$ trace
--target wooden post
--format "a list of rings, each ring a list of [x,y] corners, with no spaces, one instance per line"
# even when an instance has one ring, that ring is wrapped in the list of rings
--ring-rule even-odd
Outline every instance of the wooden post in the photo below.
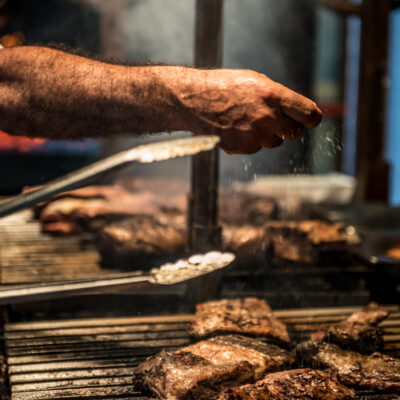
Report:
[[[361,16],[362,21],[360,69],[357,138],[356,171],[356,177],[358,181],[356,196],[358,201],[387,201],[388,197],[389,177],[390,167],[384,157],[385,149],[386,90],[387,86],[388,33],[389,16],[392,5],[392,0],[363,0]]]
[[[218,194],[219,160],[218,150],[198,154],[192,158],[192,166],[189,226],[189,246],[192,251],[206,251],[219,248],[221,244],[221,230],[218,224]],[[195,61],[195,66],[202,68],[215,68],[221,66],[223,0],[197,0],[196,9]]]
[[[219,170],[219,149],[202,153],[192,157],[191,192],[189,199],[188,234],[189,247],[192,252],[207,252],[207,251],[221,248],[221,228],[218,224],[218,192]],[[197,0],[196,7],[195,54],[195,66],[202,68],[216,68],[221,66],[222,50],[222,32],[223,0]],[[212,276],[199,279],[189,285],[188,294],[188,300],[193,303],[212,297],[217,297],[220,284],[219,274],[212,274]]]

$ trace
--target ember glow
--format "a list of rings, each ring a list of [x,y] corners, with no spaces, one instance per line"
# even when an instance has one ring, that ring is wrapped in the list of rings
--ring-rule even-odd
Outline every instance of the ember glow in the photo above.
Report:
[[[31,138],[20,136],[13,136],[1,131],[0,132],[0,151],[11,152],[25,153],[42,151],[47,140],[40,138]]]

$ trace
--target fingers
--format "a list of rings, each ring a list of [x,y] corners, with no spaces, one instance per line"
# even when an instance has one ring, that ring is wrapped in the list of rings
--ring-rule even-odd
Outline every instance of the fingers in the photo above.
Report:
[[[237,154],[253,154],[257,152],[262,148],[260,145],[256,144],[250,145],[252,146],[246,145],[247,146],[234,147],[229,144],[224,143],[220,143],[219,145],[218,143],[218,147],[230,155]]]
[[[283,88],[281,100],[280,104],[283,113],[287,116],[293,120],[298,122],[309,128],[313,128],[319,125],[322,119],[322,112],[314,102],[307,98],[301,95],[286,88]]]
[[[232,134],[226,133],[220,135],[221,141],[217,146],[229,154],[252,154],[257,152],[261,149],[261,145],[258,142],[256,138],[253,134],[242,134],[238,133]]]
[[[256,134],[256,138],[257,142],[261,147],[266,148],[273,148],[278,147],[283,144],[283,139],[273,134],[271,134],[264,132],[260,132]]]

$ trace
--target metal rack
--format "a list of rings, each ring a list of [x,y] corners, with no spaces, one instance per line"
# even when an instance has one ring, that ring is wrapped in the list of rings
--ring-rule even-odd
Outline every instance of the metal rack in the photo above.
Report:
[[[187,324],[193,319],[191,315],[91,319],[9,324],[5,326],[5,341],[13,400],[108,399],[148,399],[133,389],[134,380],[133,375],[134,368],[145,358],[163,349],[173,350],[191,343],[187,333]],[[323,324],[336,322],[345,319],[355,308],[341,308],[311,309],[278,311],[274,314],[287,324],[293,345],[307,339],[309,335]],[[384,332],[385,343],[384,352],[394,356],[400,356],[400,314],[398,306],[391,306],[391,316],[381,324]],[[374,393],[358,393],[357,400],[387,400],[395,397]]]

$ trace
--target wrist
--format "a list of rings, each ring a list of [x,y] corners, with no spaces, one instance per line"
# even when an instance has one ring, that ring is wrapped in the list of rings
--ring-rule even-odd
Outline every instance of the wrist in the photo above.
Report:
[[[153,67],[157,69],[157,76],[159,80],[160,87],[164,89],[162,99],[167,102],[170,111],[168,115],[172,129],[170,130],[184,130],[193,131],[193,120],[191,107],[188,107],[188,102],[185,100],[195,95],[198,91],[197,86],[204,80],[202,71],[194,68],[179,66],[166,66],[164,67]]]

